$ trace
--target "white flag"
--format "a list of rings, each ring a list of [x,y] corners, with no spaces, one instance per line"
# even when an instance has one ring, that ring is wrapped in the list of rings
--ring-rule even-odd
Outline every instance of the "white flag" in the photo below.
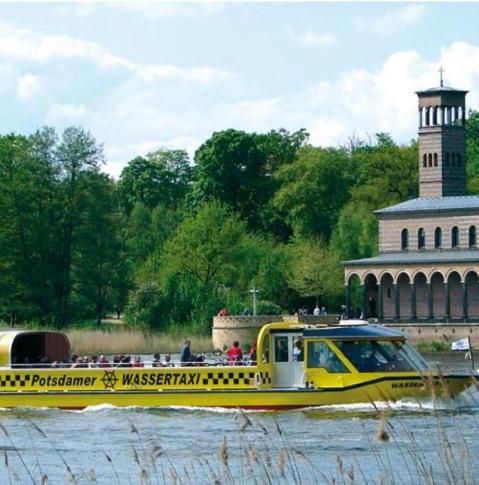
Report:
[[[469,341],[470,340],[466,337],[459,340],[452,342],[451,349],[454,350],[466,351],[470,350]]]

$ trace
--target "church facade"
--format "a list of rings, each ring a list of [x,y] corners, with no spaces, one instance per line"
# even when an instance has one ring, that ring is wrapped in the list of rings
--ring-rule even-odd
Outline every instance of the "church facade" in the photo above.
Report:
[[[375,317],[384,322],[443,322],[447,323],[479,321],[479,250],[477,236],[479,225],[479,196],[466,196],[466,91],[445,87],[442,82],[440,87],[417,92],[419,121],[419,197],[375,212],[379,220],[379,255],[375,257],[344,262],[345,272],[345,296],[347,308],[351,308],[350,293],[353,278],[360,281],[362,298],[361,312],[366,318]]]

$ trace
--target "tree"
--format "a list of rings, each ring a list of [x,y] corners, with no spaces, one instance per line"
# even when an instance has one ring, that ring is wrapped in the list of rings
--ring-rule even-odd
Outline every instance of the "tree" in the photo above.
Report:
[[[91,172],[96,173],[103,160],[103,151],[90,133],[78,127],[70,127],[64,131],[56,151],[56,155],[60,168],[60,181],[62,197],[62,208],[60,228],[60,236],[57,247],[58,263],[59,270],[55,284],[56,299],[58,306],[55,313],[55,321],[58,326],[63,326],[69,319],[68,309],[71,292],[71,273],[75,240],[78,229],[82,222],[82,207],[85,194],[85,186],[82,182],[82,177]]]
[[[341,210],[337,226],[335,227],[331,241],[331,246],[337,250],[339,255],[342,260],[347,260],[372,257],[377,254],[378,248],[378,222],[376,217],[370,204],[356,200],[349,203]]]
[[[351,152],[351,161],[349,165],[351,172],[348,176],[354,183],[354,187],[367,187],[366,191],[375,193],[381,201],[375,209],[410,199],[418,196],[418,150],[416,141],[412,141],[410,145],[397,146],[389,135],[384,133],[376,134],[377,144],[362,144]]]
[[[273,174],[281,166],[290,162],[295,158],[297,151],[307,138],[307,134],[302,130],[290,135],[286,130],[272,131],[267,134],[248,133],[230,129],[221,132],[217,132],[198,149],[195,155],[196,164],[194,182],[191,195],[192,204],[198,208],[206,201],[216,200],[230,208],[248,222],[249,227],[254,230],[276,230],[280,233],[285,230],[269,203],[277,187]]]
[[[128,215],[138,202],[151,210],[160,204],[170,208],[178,208],[181,204],[189,189],[192,173],[187,153],[183,150],[171,150],[162,148],[154,152],[147,154],[146,158],[138,157],[129,162],[122,172],[119,180],[118,187],[120,195],[121,204]]]
[[[469,194],[479,194],[479,111],[470,110],[469,113],[466,128],[466,143],[467,165],[467,190]]]
[[[310,297],[315,298],[316,302],[323,301],[327,301],[334,306],[342,295],[342,277],[343,271],[337,253],[329,248],[323,239],[319,238],[303,239],[295,238],[289,248],[290,254],[290,270],[288,274],[288,281],[291,287],[295,289],[301,297]]]
[[[237,216],[229,214],[227,209],[216,202],[212,202],[204,205],[196,215],[189,217],[182,222],[174,235],[167,243],[165,247],[165,265],[167,269],[187,273],[196,278],[203,286],[224,284],[229,285],[235,280],[231,277],[237,272],[238,254],[238,248],[246,233],[246,226]]]
[[[312,236],[329,239],[333,225],[335,224],[340,210],[349,197],[349,183],[344,170],[345,161],[348,156],[344,149],[325,149],[308,146],[301,149],[298,155],[298,159],[291,164],[282,166],[276,173],[275,178],[280,182],[280,189],[276,192],[274,201],[275,205],[293,228],[296,235],[305,238]]]
[[[94,172],[84,175],[81,181],[82,191],[85,195],[82,210],[82,222],[78,229],[78,233],[76,237],[76,252],[75,263],[73,267],[73,300],[81,303],[86,302],[86,307],[94,314],[98,324],[105,315],[108,307],[116,306],[122,301],[118,294],[118,287],[122,285],[122,280],[125,276],[122,259],[122,248],[119,238],[118,227],[120,223],[120,219],[113,181],[104,174]],[[112,300],[116,290],[117,301]]]

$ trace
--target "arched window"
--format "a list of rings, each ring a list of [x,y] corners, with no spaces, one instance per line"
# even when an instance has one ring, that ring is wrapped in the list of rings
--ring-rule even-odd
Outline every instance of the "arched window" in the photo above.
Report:
[[[418,231],[418,249],[421,249],[425,247],[425,232],[424,228],[420,228]]]
[[[432,155],[430,152],[428,155],[428,166],[431,167],[432,167]]]
[[[434,163],[434,167],[437,167],[438,165],[438,158],[437,153],[434,153],[433,158]]]
[[[458,247],[459,243],[459,231],[457,226],[455,226],[452,228],[451,239],[451,244],[452,248]]]
[[[425,126],[429,126],[430,124],[430,109],[427,107],[425,110]]]
[[[437,125],[438,123],[438,107],[434,107],[433,110],[433,118],[432,123],[433,125]]]
[[[457,108],[454,106],[450,108],[451,115],[450,116],[451,124],[455,124],[457,112]]]
[[[402,230],[401,235],[401,249],[403,250],[408,249],[409,245],[409,239],[408,228],[407,230],[406,228]]]
[[[469,231],[469,247],[475,247],[477,243],[476,231],[476,227],[474,226],[470,226]]]
[[[425,153],[423,156],[423,167],[427,167],[427,156]]]
[[[435,248],[441,248],[442,244],[442,229],[439,227],[438,226],[435,230],[434,241]]]

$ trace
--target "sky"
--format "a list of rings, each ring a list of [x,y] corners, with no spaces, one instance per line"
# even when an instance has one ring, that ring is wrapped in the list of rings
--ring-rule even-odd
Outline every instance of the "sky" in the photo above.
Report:
[[[162,147],[186,149],[190,155],[216,131],[232,128],[257,133],[282,128],[292,131],[305,127],[314,146],[336,146],[347,143],[350,138],[373,139],[376,132],[387,132],[399,143],[407,143],[417,135],[417,99],[414,91],[439,86],[439,67],[443,65],[445,85],[468,90],[467,106],[479,110],[479,3],[353,3],[247,2],[146,3],[108,2],[35,3],[0,3],[0,134],[15,133],[28,135],[46,124],[60,131],[73,124],[89,129],[97,141],[104,145],[106,172],[117,178],[129,160]]]

